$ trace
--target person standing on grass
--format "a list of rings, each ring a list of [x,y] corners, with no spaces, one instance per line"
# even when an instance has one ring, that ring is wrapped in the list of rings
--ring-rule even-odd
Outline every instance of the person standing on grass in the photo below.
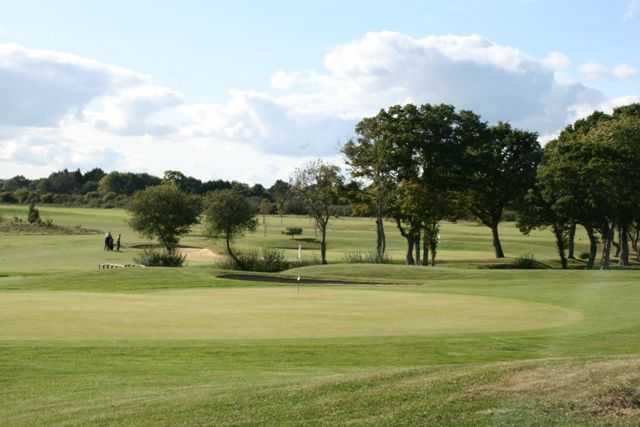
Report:
[[[114,241],[113,237],[110,232],[108,232],[105,237],[105,250],[109,251],[113,251],[114,247]]]
[[[116,242],[116,251],[119,252],[120,252],[121,246],[121,234],[118,234],[118,236]]]

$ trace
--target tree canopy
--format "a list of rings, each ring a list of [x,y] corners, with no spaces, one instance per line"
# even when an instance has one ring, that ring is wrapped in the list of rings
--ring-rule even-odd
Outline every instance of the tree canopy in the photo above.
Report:
[[[241,261],[234,252],[231,245],[234,239],[246,231],[251,231],[255,230],[257,223],[255,218],[256,214],[256,210],[240,192],[236,190],[229,189],[211,193],[206,197],[204,207],[204,214],[206,222],[208,235],[214,238],[223,238],[229,255],[237,265],[241,265]]]
[[[147,188],[138,192],[133,197],[129,209],[131,216],[129,223],[131,227],[145,237],[158,239],[161,246],[169,253],[173,253],[177,247],[181,236],[189,232],[192,226],[198,222],[201,206],[200,199],[179,190],[175,184],[168,183]]]

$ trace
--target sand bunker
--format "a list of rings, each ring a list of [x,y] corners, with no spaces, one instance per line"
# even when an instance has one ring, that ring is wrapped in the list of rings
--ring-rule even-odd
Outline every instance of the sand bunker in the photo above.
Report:
[[[182,254],[186,256],[187,261],[192,262],[215,262],[223,260],[225,258],[224,255],[216,253],[209,249],[205,248],[180,248],[179,251]]]

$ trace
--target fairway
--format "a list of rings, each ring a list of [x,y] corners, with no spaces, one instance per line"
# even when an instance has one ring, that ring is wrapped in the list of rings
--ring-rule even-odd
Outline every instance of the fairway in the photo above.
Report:
[[[278,287],[154,292],[136,295],[57,292],[32,292],[4,294],[0,302],[0,339],[14,340],[18,339],[59,340],[141,339],[290,338],[315,338],[361,336],[432,335],[437,334],[509,331],[557,327],[580,320],[580,312],[550,305],[503,298],[391,291],[357,290],[307,287],[298,292],[294,287]]]

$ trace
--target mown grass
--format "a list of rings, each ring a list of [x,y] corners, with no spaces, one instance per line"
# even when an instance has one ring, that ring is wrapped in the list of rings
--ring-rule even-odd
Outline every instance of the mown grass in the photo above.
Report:
[[[442,267],[426,268],[395,265],[338,264],[344,253],[355,250],[367,251],[374,242],[373,221],[362,219],[334,220],[330,235],[330,265],[306,267],[285,272],[284,276],[341,281],[335,286],[301,285],[279,283],[221,279],[214,265],[200,264],[178,269],[141,269],[97,271],[97,263],[130,260],[139,250],[131,246],[150,244],[127,229],[124,211],[42,207],[42,216],[68,226],[76,225],[124,234],[125,250],[121,254],[103,252],[101,236],[0,236],[0,425],[449,425],[456,426],[535,425],[639,425],[640,421],[637,392],[640,388],[640,288],[640,271],[489,270],[476,267],[494,262],[487,229],[468,222],[443,226]],[[266,238],[261,227],[237,242],[238,247],[283,246],[292,259],[298,246],[280,232],[284,226],[303,226],[306,240],[314,238],[307,219],[270,217]],[[513,257],[532,252],[537,259],[556,265],[552,236],[544,232],[522,238],[512,224],[503,225],[506,252]],[[580,314],[579,318],[553,325],[553,316],[533,317],[526,310],[543,306]],[[198,226],[183,244],[216,248]],[[402,241],[389,226],[391,256],[401,261]],[[27,209],[0,206],[4,218]],[[276,317],[281,325],[255,334],[246,333],[267,326]],[[310,241],[304,257],[314,257],[315,245]],[[493,314],[505,315],[496,325],[488,322]],[[344,282],[368,282],[380,285],[349,285]],[[420,305],[431,298],[442,305]],[[298,297],[315,296],[297,306]]]

